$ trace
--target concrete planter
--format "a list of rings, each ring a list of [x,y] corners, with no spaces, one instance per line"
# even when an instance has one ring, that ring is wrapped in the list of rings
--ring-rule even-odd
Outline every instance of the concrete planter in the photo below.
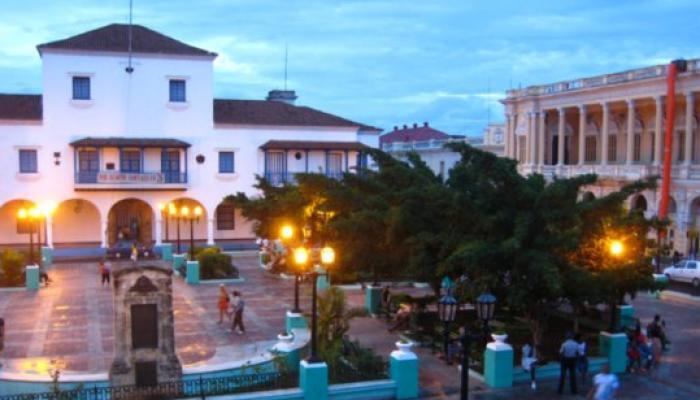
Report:
[[[404,353],[412,353],[411,348],[415,345],[411,342],[405,342],[397,341],[395,344],[399,352]]]

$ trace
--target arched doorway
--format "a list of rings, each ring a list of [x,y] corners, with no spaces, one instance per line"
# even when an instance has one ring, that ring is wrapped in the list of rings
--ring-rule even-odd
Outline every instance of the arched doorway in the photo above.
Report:
[[[21,208],[29,208],[35,205],[34,202],[24,199],[15,199],[7,202],[0,206],[0,244],[11,245],[23,245],[28,242],[29,227],[26,222],[23,222],[18,219],[18,213]]]
[[[634,210],[638,210],[642,212],[646,212],[647,210],[648,205],[646,199],[643,195],[639,195],[632,199],[631,209]]]
[[[60,203],[55,210],[52,218],[53,238],[54,244],[76,243],[87,244],[95,244],[99,245],[101,241],[101,217],[98,209],[91,201],[80,199],[70,199]]]
[[[112,206],[108,214],[108,229],[107,233],[109,246],[113,246],[118,240],[135,241],[143,245],[151,245],[153,241],[153,225],[154,218],[153,211],[150,205],[142,200],[130,198],[119,201]]]

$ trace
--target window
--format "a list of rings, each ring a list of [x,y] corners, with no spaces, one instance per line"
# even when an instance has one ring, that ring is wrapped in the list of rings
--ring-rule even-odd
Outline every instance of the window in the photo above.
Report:
[[[641,160],[641,141],[642,137],[641,134],[635,134],[634,136],[633,151],[633,161],[638,162]]]
[[[37,173],[37,150],[24,149],[26,150],[19,150],[19,173]]]
[[[655,140],[656,142],[654,130],[650,132],[651,146],[651,159],[652,161],[656,161],[655,158],[655,151],[656,145]]]
[[[73,100],[90,100],[90,77],[82,77],[74,76],[72,81],[73,85]]]
[[[608,155],[607,154],[608,160],[608,161],[612,162],[616,162],[617,160],[617,135],[610,135],[608,139],[609,139]]]
[[[220,151],[219,154],[219,173],[235,173],[234,166],[234,152],[230,151]]]
[[[169,84],[170,89],[169,102],[186,102],[186,87],[185,80],[171,79]]]
[[[585,136],[585,162],[595,162],[596,160],[597,151],[596,147],[597,145],[596,140],[596,136]]]
[[[216,214],[217,230],[235,230],[235,209],[233,205],[227,204],[222,204],[217,207]]]
[[[677,161],[682,163],[685,159],[685,130],[678,130],[678,148]]]
[[[120,156],[120,168],[121,172],[132,173],[137,173],[141,172],[141,152],[138,150],[122,150]]]

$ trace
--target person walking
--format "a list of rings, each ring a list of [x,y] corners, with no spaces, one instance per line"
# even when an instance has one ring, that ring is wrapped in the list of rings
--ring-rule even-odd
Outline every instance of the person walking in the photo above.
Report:
[[[558,393],[562,394],[564,389],[566,376],[568,371],[571,393],[576,395],[577,391],[576,366],[578,357],[578,343],[573,340],[573,335],[570,331],[566,336],[566,340],[562,344],[559,351],[560,357],[560,375],[558,389]]]
[[[233,321],[231,327],[231,331],[240,334],[245,334],[245,328],[243,322],[243,314],[245,306],[245,303],[241,296],[240,292],[236,291],[233,291],[233,297],[231,303],[233,314]]]
[[[595,375],[593,382],[593,386],[587,396],[587,400],[614,400],[617,391],[619,387],[619,382],[617,377],[609,372],[609,364],[604,364],[601,368],[601,372]]]
[[[587,344],[580,333],[575,335],[575,340],[578,345],[577,368],[578,372],[581,377],[581,386],[585,386],[587,381],[588,367],[587,348]]]
[[[222,324],[224,316],[228,312],[230,300],[229,296],[224,284],[220,284],[220,290],[217,304],[219,312],[219,324]]]
[[[101,260],[98,265],[101,277],[101,283],[104,288],[104,284],[110,285],[110,278],[111,272],[109,266],[103,261],[105,260]]]

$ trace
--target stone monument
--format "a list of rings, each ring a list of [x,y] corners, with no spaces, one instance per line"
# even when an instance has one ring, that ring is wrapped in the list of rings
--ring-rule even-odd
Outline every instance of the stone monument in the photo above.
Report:
[[[119,263],[113,272],[114,286],[114,322],[115,334],[114,357],[109,373],[111,386],[122,386],[153,387],[161,383],[182,380],[182,367],[175,351],[173,306],[172,295],[172,269],[165,265],[152,262],[145,264]]]

